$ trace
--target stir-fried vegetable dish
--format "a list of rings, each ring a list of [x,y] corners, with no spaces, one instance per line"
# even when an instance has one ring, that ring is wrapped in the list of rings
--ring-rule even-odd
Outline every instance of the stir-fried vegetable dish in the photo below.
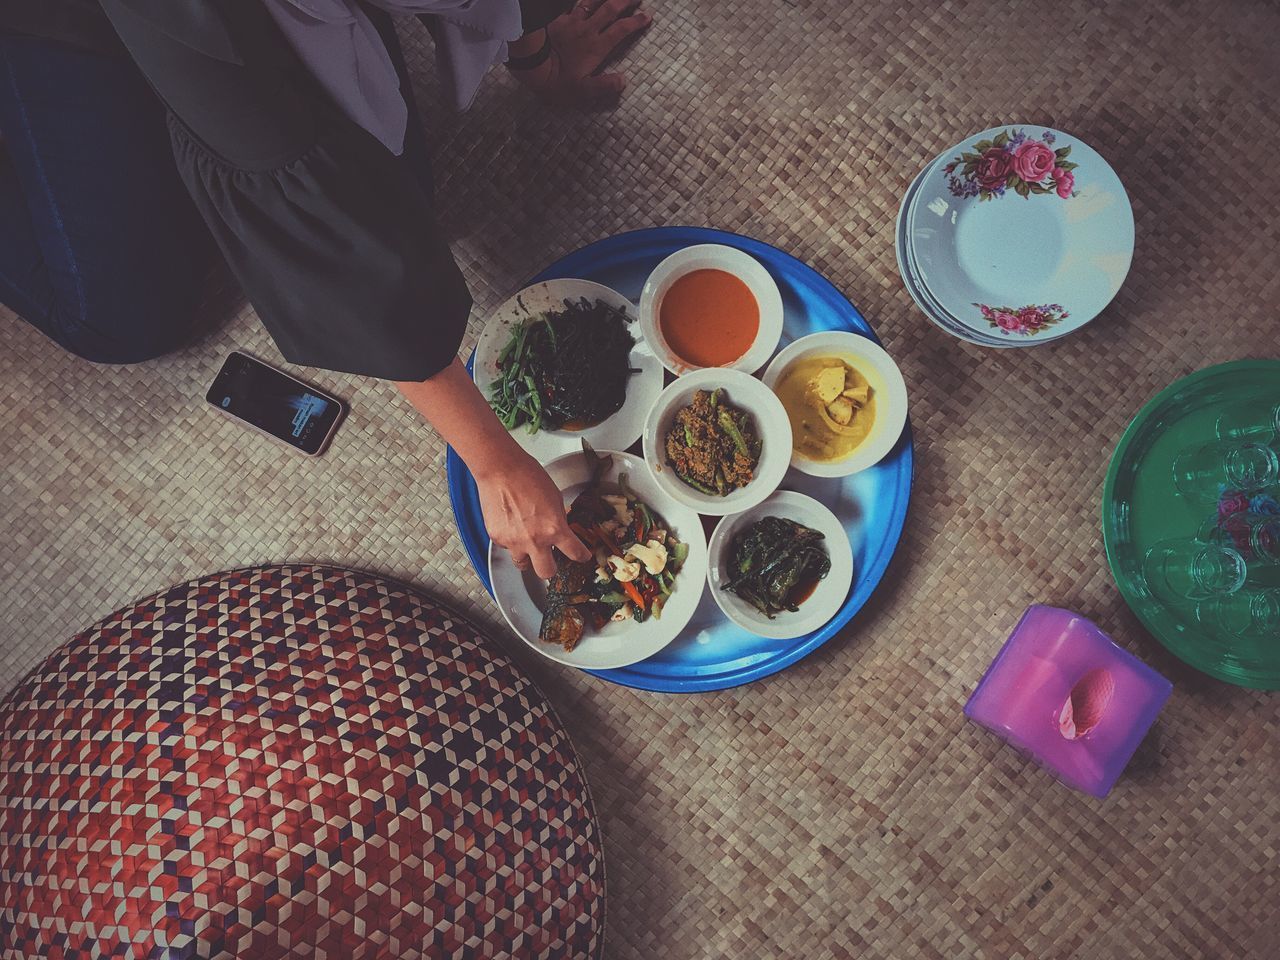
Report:
[[[490,405],[508,430],[526,423],[530,433],[564,428],[577,429],[597,424],[618,411],[625,401],[628,379],[635,371],[629,364],[629,354],[636,341],[627,327],[631,320],[624,311],[598,300],[593,302],[583,298],[576,301],[566,300],[564,309],[550,311],[516,323],[498,359],[499,375],[491,386]]]
[[[685,484],[708,495],[723,496],[751,482],[760,457],[761,441],[749,414],[730,405],[723,389],[711,391],[697,390],[691,404],[677,411],[664,440],[667,462]]]
[[[795,612],[801,603],[811,595],[818,582],[829,573],[831,564],[822,533],[785,518],[765,516],[735,536],[729,553],[730,563],[723,589],[733,592],[772,619],[782,611]]]
[[[592,561],[574,562],[555,550],[557,571],[548,582],[545,608],[539,635],[541,641],[560,644],[569,652],[579,643],[588,627],[598,630],[610,621],[643,620],[660,617],[663,607],[674,588],[676,577],[688,554],[688,545],[678,540],[659,516],[629,490],[625,474],[620,475],[617,491],[607,489],[600,481],[612,458],[598,456],[584,442],[585,454],[592,463],[592,482],[576,497],[567,513],[571,529],[594,553]]]

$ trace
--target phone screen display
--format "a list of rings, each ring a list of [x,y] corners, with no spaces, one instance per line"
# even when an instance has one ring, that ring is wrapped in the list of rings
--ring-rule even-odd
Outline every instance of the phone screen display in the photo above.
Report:
[[[343,409],[340,402],[243,354],[232,352],[206,395],[208,402],[309,454],[318,453],[329,437]]]

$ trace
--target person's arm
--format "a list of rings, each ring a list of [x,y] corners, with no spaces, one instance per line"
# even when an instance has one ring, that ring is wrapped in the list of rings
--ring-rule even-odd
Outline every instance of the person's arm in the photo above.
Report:
[[[538,576],[548,579],[556,570],[551,548],[557,547],[572,560],[586,561],[592,554],[569,529],[561,493],[540,464],[520,447],[497,418],[458,359],[426,381],[396,383],[403,394],[457,452],[475,477],[486,527],[492,540],[510,551],[518,566],[530,562]]]

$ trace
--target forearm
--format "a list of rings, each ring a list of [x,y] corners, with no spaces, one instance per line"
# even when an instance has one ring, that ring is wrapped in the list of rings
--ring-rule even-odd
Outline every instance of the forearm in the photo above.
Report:
[[[477,478],[489,476],[523,456],[523,451],[496,417],[460,360],[455,358],[450,365],[430,379],[420,382],[398,382],[396,386],[458,454]]]
[[[444,370],[423,382],[397,382],[399,389],[465,461],[476,480],[486,528],[494,542],[510,550],[518,565],[531,564],[538,577],[549,578],[556,570],[553,547],[574,561],[587,562],[592,554],[568,527],[562,495],[541,465],[518,445],[500,422],[457,358]]]

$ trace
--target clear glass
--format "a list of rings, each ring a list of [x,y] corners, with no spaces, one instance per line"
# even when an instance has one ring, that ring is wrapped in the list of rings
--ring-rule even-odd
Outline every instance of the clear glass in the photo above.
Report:
[[[1280,458],[1270,446],[1258,442],[1226,440],[1184,451],[1174,460],[1173,471],[1175,488],[1184,496],[1206,503],[1217,503],[1224,494],[1232,491],[1253,492],[1276,482],[1280,477]]]
[[[1247,568],[1244,558],[1236,549],[1220,544],[1208,544],[1192,538],[1159,542],[1149,550],[1144,558],[1143,572],[1148,587],[1156,597],[1174,604],[1237,593],[1246,582]]]
[[[1238,514],[1232,514],[1225,516],[1210,515],[1206,518],[1197,531],[1195,539],[1202,543],[1229,546],[1233,546],[1233,538],[1230,532],[1230,528]]]
[[[1216,433],[1219,438],[1225,440],[1248,440],[1266,444],[1270,444],[1280,439],[1280,403],[1272,406],[1260,401],[1235,404],[1225,409],[1219,416],[1216,423]]]
[[[1280,564],[1280,516],[1272,515],[1249,514],[1247,520],[1248,528],[1248,545],[1247,560],[1252,565],[1255,561],[1269,566]]]
[[[1196,606],[1196,619],[1202,625],[1234,637],[1280,639],[1280,589],[1242,590],[1230,595],[1209,598],[1198,602]]]

